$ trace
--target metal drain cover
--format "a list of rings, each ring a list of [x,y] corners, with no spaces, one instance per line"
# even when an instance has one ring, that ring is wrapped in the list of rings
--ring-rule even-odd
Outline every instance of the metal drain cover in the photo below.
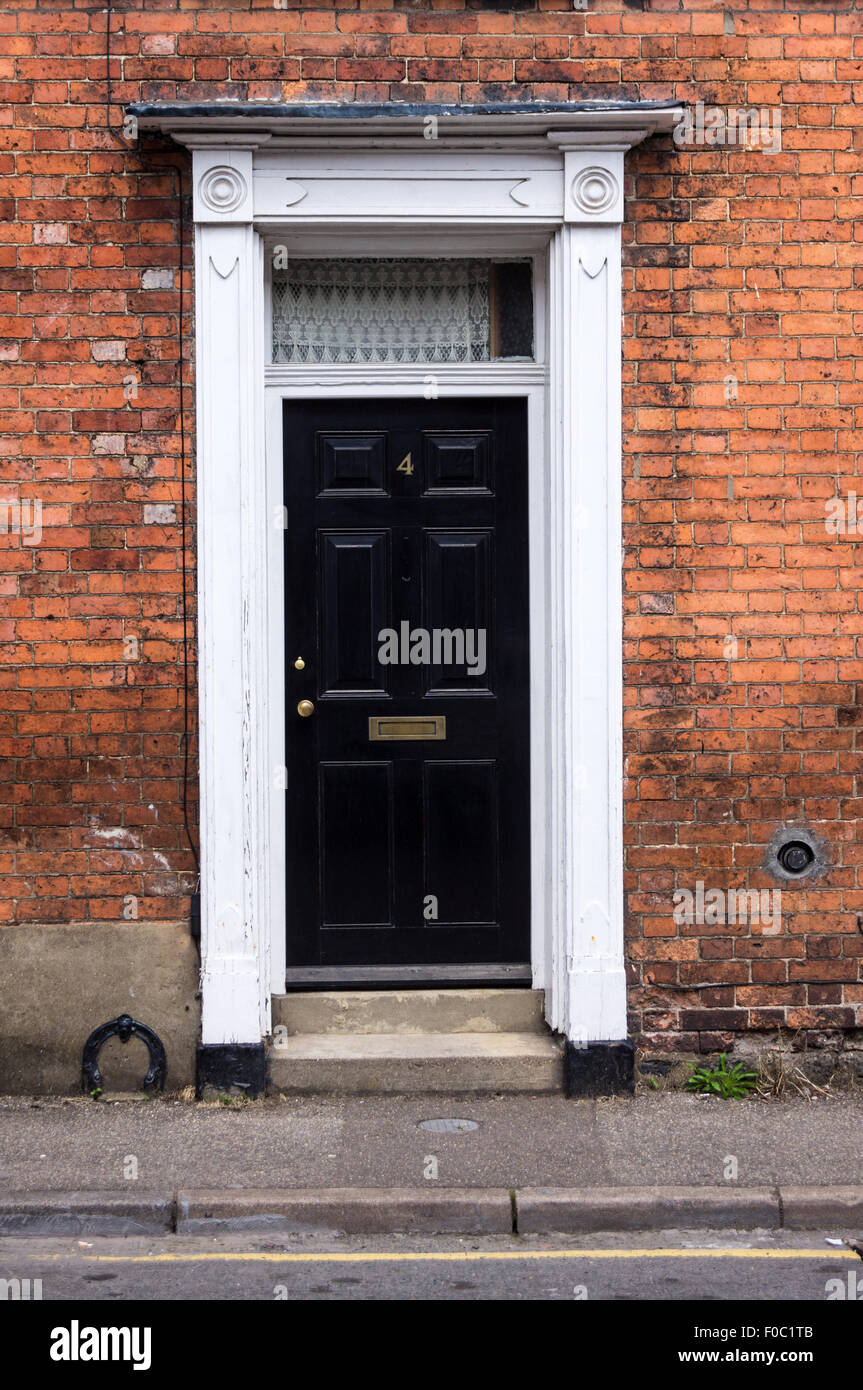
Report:
[[[420,1122],[418,1128],[436,1133],[463,1133],[478,1130],[478,1122],[467,1119],[455,1118],[436,1118]]]

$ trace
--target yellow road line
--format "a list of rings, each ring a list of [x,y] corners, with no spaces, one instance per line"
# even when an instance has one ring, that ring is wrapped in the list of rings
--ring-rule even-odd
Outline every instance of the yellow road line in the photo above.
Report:
[[[672,1258],[676,1259],[711,1258],[755,1259],[857,1259],[853,1252],[813,1249],[721,1249],[646,1248],[626,1250],[606,1249],[584,1250],[422,1252],[233,1252],[221,1251],[190,1253],[171,1252],[149,1255],[106,1255],[72,1252],[71,1256],[60,1253],[53,1255],[53,1259],[79,1258],[93,1262],[147,1263],[248,1262],[289,1264],[344,1263],[468,1262],[487,1261],[617,1259]]]

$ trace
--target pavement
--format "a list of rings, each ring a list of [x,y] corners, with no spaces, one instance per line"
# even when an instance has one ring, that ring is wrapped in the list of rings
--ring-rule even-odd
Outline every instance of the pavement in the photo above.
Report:
[[[604,1100],[568,1100],[560,1096],[461,1097],[293,1097],[223,1105],[164,1099],[7,1098],[0,1102],[0,1233],[74,1235],[223,1232],[469,1234],[481,1235],[670,1229],[759,1230],[830,1229],[831,1234],[863,1235],[863,1096],[723,1101],[670,1092]],[[421,1128],[429,1121],[470,1121],[473,1127]]]

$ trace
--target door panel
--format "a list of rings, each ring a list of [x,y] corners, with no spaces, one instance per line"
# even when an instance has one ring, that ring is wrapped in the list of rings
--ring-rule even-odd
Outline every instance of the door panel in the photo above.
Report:
[[[321,765],[319,778],[320,834],[320,860],[322,919],[324,928],[367,926],[392,926],[392,837],[393,827],[392,766],[388,762],[375,763],[325,763]]]
[[[378,631],[390,625],[389,536],[385,531],[334,532],[320,531],[318,538],[318,553],[320,572],[318,595],[320,665],[319,693],[322,697],[348,693],[387,694],[386,676],[389,669],[378,661]]]
[[[483,532],[425,532],[426,582],[424,586],[423,625],[427,631],[440,633],[437,652],[432,642],[432,660],[424,670],[428,674],[423,686],[427,694],[459,691],[469,694],[490,691],[489,655],[494,649],[492,603],[494,533],[489,530]],[[467,634],[461,641],[458,634]]]
[[[498,823],[497,768],[495,762],[460,762],[439,761],[424,763],[425,849],[425,889],[436,897],[440,923],[494,924],[497,919],[498,899]]]
[[[493,487],[491,472],[492,442],[489,434],[451,433],[428,433],[425,437],[425,492],[427,496],[455,491],[491,492]]]
[[[342,435],[320,434],[317,439],[319,495],[354,493],[386,495],[386,434],[359,435],[347,433]]]
[[[439,966],[529,961],[529,675],[526,403],[519,400],[453,400],[443,401],[322,401],[285,404],[285,500],[289,517],[285,544],[288,960],[290,967]],[[299,717],[300,701],[315,706],[309,717]]]

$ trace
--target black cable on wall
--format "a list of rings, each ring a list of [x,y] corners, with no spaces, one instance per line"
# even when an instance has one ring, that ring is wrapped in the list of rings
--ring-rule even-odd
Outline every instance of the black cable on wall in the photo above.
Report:
[[[183,762],[182,803],[185,834],[194,862],[198,889],[200,881],[200,863],[198,850],[192,835],[189,814],[190,713],[188,585],[187,562],[187,485],[185,409],[185,388],[183,364],[183,316],[184,312],[185,228],[182,173],[174,164],[154,164],[150,169],[169,172],[175,181],[172,191],[178,205],[179,265],[177,344],[179,383],[179,431],[181,475],[181,549],[183,660]],[[130,148],[123,128],[112,125],[111,32],[113,0],[107,0],[106,33],[106,127],[115,139],[120,140],[125,151]],[[196,906],[193,900],[192,917],[196,918]]]

